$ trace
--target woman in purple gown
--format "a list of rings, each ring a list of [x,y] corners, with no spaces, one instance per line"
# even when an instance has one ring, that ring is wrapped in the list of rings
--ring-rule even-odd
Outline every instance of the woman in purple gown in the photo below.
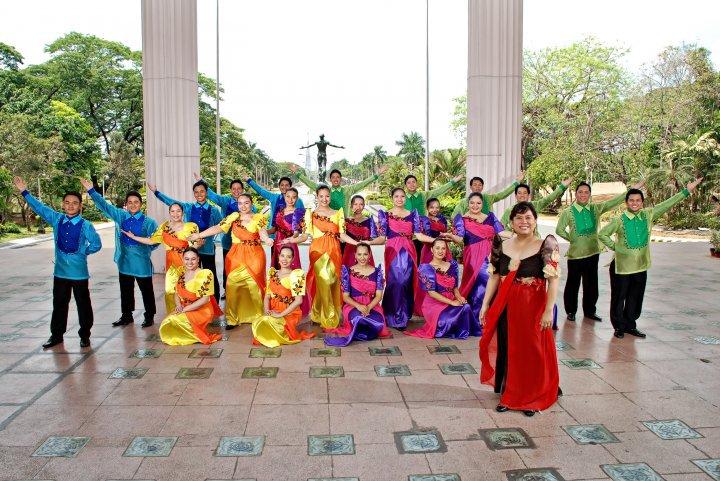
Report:
[[[405,192],[402,188],[396,187],[391,192],[393,207],[387,211],[379,211],[378,215],[379,225],[379,235],[387,239],[384,253],[386,273],[386,287],[382,303],[388,326],[403,330],[412,316],[414,303],[414,291],[418,290],[417,281],[417,252],[413,242],[413,235],[422,242],[431,242],[435,240],[421,232],[417,210],[409,211],[404,207],[406,198]]]
[[[426,294],[420,307],[421,314],[425,319],[425,324],[419,329],[405,334],[423,338],[436,338],[444,337],[449,338],[464,339],[468,338],[472,315],[472,311],[466,300],[459,291],[459,270],[458,263],[454,259],[448,262],[445,258],[448,248],[446,241],[442,239],[436,239],[431,245],[433,257],[430,262],[421,264],[418,269],[419,283],[420,287]]]
[[[352,267],[342,266],[341,282],[344,303],[342,311],[343,315],[343,325],[339,328],[328,332],[334,336],[326,336],[324,340],[326,345],[338,347],[346,346],[353,341],[367,341],[382,337],[389,337],[390,333],[386,325],[381,303],[384,286],[382,266],[372,266],[369,262],[371,253],[369,244],[361,242],[356,247],[355,253],[356,263]]]
[[[453,233],[440,236],[458,243],[464,243],[463,256],[463,272],[460,287],[460,293],[466,299],[473,312],[470,328],[470,336],[482,336],[482,328],[479,321],[479,314],[482,305],[489,276],[488,271],[488,259],[492,246],[492,241],[495,235],[503,230],[503,226],[492,212],[486,214],[482,214],[483,196],[479,193],[472,193],[468,199],[468,212],[464,215],[457,214],[453,220]]]
[[[448,222],[444,215],[440,213],[440,203],[438,199],[433,197],[426,201],[427,216],[420,216],[420,227],[422,232],[432,238],[438,238],[440,235],[448,232]],[[415,291],[414,308],[414,314],[422,316],[421,309],[426,293],[421,287]],[[430,263],[433,257],[431,249],[432,245],[428,243],[423,243],[420,255],[419,264],[423,264]],[[446,251],[445,260],[449,261],[453,259],[449,247]]]

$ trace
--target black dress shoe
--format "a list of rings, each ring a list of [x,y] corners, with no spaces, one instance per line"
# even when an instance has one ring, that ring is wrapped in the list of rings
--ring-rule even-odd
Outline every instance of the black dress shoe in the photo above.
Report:
[[[116,327],[126,325],[134,322],[134,320],[132,317],[128,317],[122,316],[116,321],[112,323],[112,326]]]
[[[142,324],[141,325],[142,328],[150,327],[150,326],[154,325],[154,318],[146,317],[145,318]]]
[[[595,314],[590,314],[592,315],[585,315],[584,317],[591,320],[598,322],[602,322],[602,318],[601,318]]]
[[[558,388],[558,397],[563,396],[563,392],[561,388],[559,386]]]
[[[620,329],[615,329],[614,333],[614,337],[619,338],[621,338],[620,339],[624,337],[624,334],[622,330]]]
[[[48,349],[56,345],[64,343],[63,342],[63,338],[56,338],[51,336],[44,344],[42,344],[43,349]]]
[[[496,412],[505,412],[509,410],[509,408],[503,405],[499,404],[495,407]]]
[[[568,313],[567,316],[567,320],[573,322],[575,322],[575,313]]]
[[[531,410],[524,410],[523,413],[525,416],[530,417],[534,416],[535,415],[535,411]]]
[[[225,326],[225,330],[230,330],[234,329],[238,327],[237,325],[232,325],[228,324]]]
[[[221,297],[220,298],[221,300],[225,300],[226,298],[226,294],[223,293]]]
[[[640,331],[636,328],[633,329],[625,330],[625,333],[640,338],[646,338],[646,334]]]
[[[82,348],[91,346],[90,345],[90,339],[88,338],[81,338],[80,343],[80,347]]]

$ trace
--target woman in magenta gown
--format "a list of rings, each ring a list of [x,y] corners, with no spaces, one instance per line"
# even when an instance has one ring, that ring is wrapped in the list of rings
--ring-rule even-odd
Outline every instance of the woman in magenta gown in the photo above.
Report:
[[[372,245],[380,243],[377,238],[378,236],[375,221],[372,216],[365,212],[365,200],[361,195],[356,195],[352,197],[350,205],[352,212],[345,220],[346,234],[357,241]],[[345,244],[342,263],[345,266],[350,267],[356,264],[355,251],[356,247],[351,244]],[[375,262],[371,251],[368,265],[374,266]]]

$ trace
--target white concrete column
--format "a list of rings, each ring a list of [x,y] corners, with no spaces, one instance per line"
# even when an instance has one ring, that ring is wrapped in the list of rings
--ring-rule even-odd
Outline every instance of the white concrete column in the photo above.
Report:
[[[143,83],[144,142],[146,181],[157,184],[161,191],[176,199],[187,200],[192,198],[193,172],[199,172],[199,139],[197,29],[197,0],[142,0]],[[160,223],[167,219],[168,208],[150,194],[148,200],[148,214]],[[157,249],[153,256],[155,272],[164,272],[164,249]]]
[[[467,118],[467,182],[474,176],[481,176],[485,181],[485,192],[491,193],[503,188],[512,181],[520,169],[522,102],[521,82],[522,68],[522,52],[523,0],[468,0],[468,55]],[[511,204],[513,196],[495,205],[494,211],[500,213]]]

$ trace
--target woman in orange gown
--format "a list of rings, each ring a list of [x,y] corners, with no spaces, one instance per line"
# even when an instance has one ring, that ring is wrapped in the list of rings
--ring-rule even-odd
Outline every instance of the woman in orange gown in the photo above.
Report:
[[[232,232],[232,246],[225,260],[225,271],[228,275],[225,310],[227,325],[226,329],[232,329],[241,323],[251,323],[263,315],[263,302],[266,284],[266,257],[263,243],[271,247],[273,242],[266,233],[267,218],[262,214],[252,214],[252,198],[246,194],[241,194],[238,199],[238,212],[231,213],[219,224],[191,236],[191,240],[213,236],[222,232]]]
[[[213,296],[214,287],[213,274],[209,269],[199,269],[200,256],[197,250],[191,247],[184,250],[183,257],[184,265],[169,271],[168,276],[174,283],[172,293],[175,298],[176,309],[174,313],[168,315],[163,321],[159,330],[161,340],[165,343],[171,345],[187,345],[197,343],[210,344],[221,339],[220,334],[212,334],[207,331],[207,327],[213,318],[223,314]]]
[[[252,328],[255,343],[261,344],[267,347],[276,347],[283,344],[293,344],[314,337],[315,333],[305,332],[297,328],[302,318],[302,312],[301,307],[305,293],[305,273],[300,269],[292,269],[296,253],[291,246],[285,245],[279,248],[277,260],[279,264],[279,269],[271,267],[268,274],[264,306],[265,315],[253,321]]]
[[[304,242],[309,236],[313,238],[310,247],[310,268],[307,278],[307,286],[306,293],[311,304],[311,319],[315,322],[320,324],[323,329],[332,329],[338,327],[341,317],[342,302],[340,280],[342,256],[340,248],[340,240],[352,245],[358,245],[357,241],[346,234],[344,213],[342,209],[335,211],[329,207],[330,199],[330,188],[322,184],[316,189],[317,209],[306,209],[305,216],[305,231],[301,236],[285,239],[283,243],[297,243]]]

